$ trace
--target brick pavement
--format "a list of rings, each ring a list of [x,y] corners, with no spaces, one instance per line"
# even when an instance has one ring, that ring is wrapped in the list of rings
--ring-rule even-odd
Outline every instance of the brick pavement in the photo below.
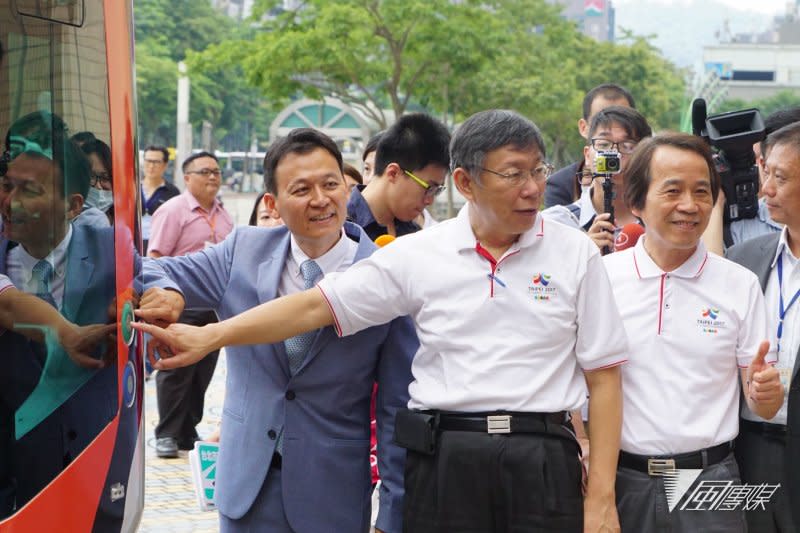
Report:
[[[201,511],[196,501],[190,473],[187,452],[181,451],[177,459],[161,459],[156,456],[154,431],[158,418],[155,378],[145,382],[145,506],[139,529],[141,533],[172,532],[218,532],[218,520],[216,511]],[[205,437],[215,430],[221,417],[223,402],[226,369],[224,349],[220,355],[215,373],[206,395],[204,418],[197,430],[201,437]]]

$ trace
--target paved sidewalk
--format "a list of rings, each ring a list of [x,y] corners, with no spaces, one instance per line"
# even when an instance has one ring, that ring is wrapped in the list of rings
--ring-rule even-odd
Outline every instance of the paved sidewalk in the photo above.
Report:
[[[144,533],[155,532],[218,532],[218,519],[216,511],[202,512],[197,504],[190,474],[187,452],[181,451],[177,459],[161,459],[156,456],[154,430],[158,417],[155,380],[153,376],[145,385],[145,505],[139,531]],[[205,438],[215,430],[221,417],[223,402],[226,367],[224,349],[220,355],[215,373],[206,395],[204,419],[198,427],[198,433]]]

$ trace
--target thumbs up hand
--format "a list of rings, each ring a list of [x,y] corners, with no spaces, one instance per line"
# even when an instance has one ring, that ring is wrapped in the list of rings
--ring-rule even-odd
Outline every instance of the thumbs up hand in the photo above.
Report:
[[[765,360],[769,347],[769,341],[762,341],[756,354],[745,373],[745,394],[748,405],[752,411],[763,418],[768,419],[774,417],[783,402],[785,392],[780,379],[779,371]]]

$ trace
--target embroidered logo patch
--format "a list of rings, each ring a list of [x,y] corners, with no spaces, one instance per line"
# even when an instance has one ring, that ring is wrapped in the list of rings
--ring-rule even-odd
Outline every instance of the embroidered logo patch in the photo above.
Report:
[[[537,273],[532,278],[533,285],[528,286],[528,292],[535,301],[548,301],[556,295],[557,289],[554,287],[548,287],[551,283],[551,276],[543,273]]]
[[[701,318],[697,319],[697,324],[704,334],[717,334],[720,329],[724,328],[726,323],[720,317],[720,311],[718,308],[708,307],[701,308]]]

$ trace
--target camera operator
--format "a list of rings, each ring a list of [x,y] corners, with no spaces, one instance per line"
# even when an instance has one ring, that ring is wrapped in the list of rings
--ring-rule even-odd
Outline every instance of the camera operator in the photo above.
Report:
[[[756,217],[735,220],[726,225],[724,221],[724,212],[726,205],[726,198],[721,189],[720,195],[714,207],[709,225],[703,236],[704,243],[709,251],[722,255],[726,248],[760,236],[781,231],[784,226],[771,218],[763,195],[763,191],[759,191],[758,213]],[[765,136],[789,124],[800,121],[800,107],[794,107],[775,111],[764,120]],[[753,151],[755,156],[761,185],[765,182],[764,165],[765,159],[764,146],[765,140],[753,144]]]
[[[629,91],[622,86],[610,83],[606,83],[597,86],[588,91],[584,97],[582,104],[582,117],[578,122],[578,132],[585,140],[590,136],[588,131],[593,118],[599,111],[612,106],[619,106],[635,108],[634,98]],[[585,162],[581,160],[558,170],[548,180],[545,191],[545,207],[551,207],[557,205],[568,205],[578,199],[583,187],[581,181],[586,169]]]
[[[590,183],[582,183],[586,188],[578,201],[565,206],[554,206],[543,211],[542,215],[570,226],[583,229],[599,248],[613,248],[614,240],[619,228],[629,223],[636,223],[637,219],[624,203],[622,194],[625,178],[625,171],[629,157],[641,140],[652,135],[652,131],[644,116],[634,109],[621,106],[611,106],[600,111],[594,116],[590,124],[587,137],[587,144],[584,148],[585,167],[591,170]],[[614,220],[604,207],[605,194],[602,186],[606,179],[610,179]],[[615,154],[618,158],[618,173],[601,172],[605,170],[613,170]],[[598,162],[607,167],[598,169]]]

